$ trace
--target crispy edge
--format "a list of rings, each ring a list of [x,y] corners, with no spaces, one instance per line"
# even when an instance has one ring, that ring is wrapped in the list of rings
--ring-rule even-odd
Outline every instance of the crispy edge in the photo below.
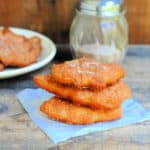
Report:
[[[44,102],[40,107],[40,110],[44,113],[50,118],[54,120],[60,121],[69,124],[91,124],[96,122],[100,122],[116,120],[122,117],[122,108],[120,107],[117,108],[112,110],[96,110],[88,108],[75,105],[67,101],[65,101],[55,96],[56,97],[53,97],[49,100]]]
[[[131,92],[127,84],[126,84],[122,81],[120,81],[114,85],[111,86],[104,89],[100,91],[91,91],[87,89],[85,89],[81,90],[73,87],[67,87],[57,83],[56,82],[52,80],[51,76],[47,75],[40,75],[34,77],[34,82],[40,87],[48,91],[66,99],[68,99],[77,104],[90,107],[96,109],[101,109],[99,108],[108,109],[112,109],[117,107],[126,99],[130,98],[131,96]]]
[[[5,67],[0,61],[0,71],[3,71]]]

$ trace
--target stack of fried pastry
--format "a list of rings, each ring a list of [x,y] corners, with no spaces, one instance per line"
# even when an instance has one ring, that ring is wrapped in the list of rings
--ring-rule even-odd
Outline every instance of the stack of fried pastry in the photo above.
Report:
[[[91,59],[86,58],[82,58],[64,62],[61,64],[54,64],[51,69],[51,73],[48,75],[39,75],[34,77],[34,82],[40,87],[52,93],[57,95],[46,101],[41,105],[40,110],[46,114],[46,115],[52,119],[60,121],[71,124],[90,124],[95,122],[99,122],[108,121],[119,119],[122,115],[122,110],[121,105],[123,101],[131,96],[131,92],[127,84],[120,80],[124,76],[125,72],[123,68],[117,64],[102,64]]]

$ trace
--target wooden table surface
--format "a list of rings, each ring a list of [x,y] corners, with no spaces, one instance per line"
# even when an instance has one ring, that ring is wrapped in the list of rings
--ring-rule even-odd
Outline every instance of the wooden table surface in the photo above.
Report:
[[[19,102],[16,97],[16,93],[26,88],[36,88],[35,84],[33,83],[32,78],[35,74],[48,73],[52,62],[45,67],[39,70],[29,74],[15,78],[11,79],[4,80],[0,80],[0,150],[11,149],[41,149],[64,150],[100,150],[98,149],[107,150],[150,150],[150,121],[148,121],[124,127],[118,128],[103,132],[92,133],[85,136],[77,137],[66,141],[56,145],[34,124]],[[136,99],[146,107],[150,109],[150,46],[142,45],[133,45],[129,47],[128,52],[126,58],[122,64],[126,70],[126,75],[125,80],[130,86],[132,88],[133,96]],[[63,57],[64,55],[60,53],[59,58],[57,54],[57,56],[53,62]]]

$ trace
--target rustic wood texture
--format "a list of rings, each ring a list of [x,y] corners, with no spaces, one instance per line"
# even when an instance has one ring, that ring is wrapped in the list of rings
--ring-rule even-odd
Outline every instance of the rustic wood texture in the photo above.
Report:
[[[13,26],[31,29],[45,34],[52,38],[55,42],[61,43],[68,42],[68,33],[71,22],[75,12],[75,9],[79,0],[1,0],[0,3],[0,25],[5,26]]]
[[[75,9],[79,3],[80,0],[1,0],[0,3],[0,25],[7,26],[13,26],[27,28],[43,33],[47,35],[51,38],[57,43],[68,43],[69,39],[68,37],[69,35],[69,31],[70,25],[75,14]],[[129,43],[150,43],[150,27],[149,29],[150,23],[149,17],[150,11],[150,1],[148,0],[141,0],[143,1],[135,0],[125,0],[125,4],[127,11],[126,16],[128,21],[129,27]]]
[[[50,66],[57,61],[56,59],[51,63],[41,69],[32,73],[19,77],[13,79],[1,80],[0,83],[0,149],[2,150],[13,149],[17,150],[24,149],[32,149],[71,150],[100,150],[127,150],[131,149],[138,150],[150,150],[150,143],[149,139],[150,135],[150,121],[148,121],[128,126],[118,128],[103,132],[99,132],[86,135],[87,136],[76,137],[56,145],[34,124],[17,99],[15,95],[20,91],[26,88],[37,88],[33,82],[32,77],[36,74],[44,73],[48,73]],[[150,46],[137,46],[129,46],[128,54],[122,64],[126,70],[126,75],[125,80],[130,86],[132,88],[133,96],[136,99],[147,108],[150,109],[150,100],[149,102],[150,94],[150,71],[149,67],[150,61],[149,56],[150,58]],[[65,47],[61,47],[62,50]]]
[[[127,9],[127,13],[126,16],[128,21],[129,27],[129,42],[132,43],[150,43],[150,21],[149,17],[150,13],[150,1],[148,0],[125,0],[125,4]]]

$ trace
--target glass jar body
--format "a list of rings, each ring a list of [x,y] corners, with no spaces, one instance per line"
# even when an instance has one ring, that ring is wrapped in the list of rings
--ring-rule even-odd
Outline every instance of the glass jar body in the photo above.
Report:
[[[75,57],[91,57],[102,62],[110,62],[108,63],[116,62],[120,62],[124,57],[126,53],[128,42],[128,27],[126,19],[123,13],[118,14],[120,15],[106,17],[102,16],[98,16],[82,13],[78,11],[75,17],[71,26],[70,33],[70,44],[73,50]]]

